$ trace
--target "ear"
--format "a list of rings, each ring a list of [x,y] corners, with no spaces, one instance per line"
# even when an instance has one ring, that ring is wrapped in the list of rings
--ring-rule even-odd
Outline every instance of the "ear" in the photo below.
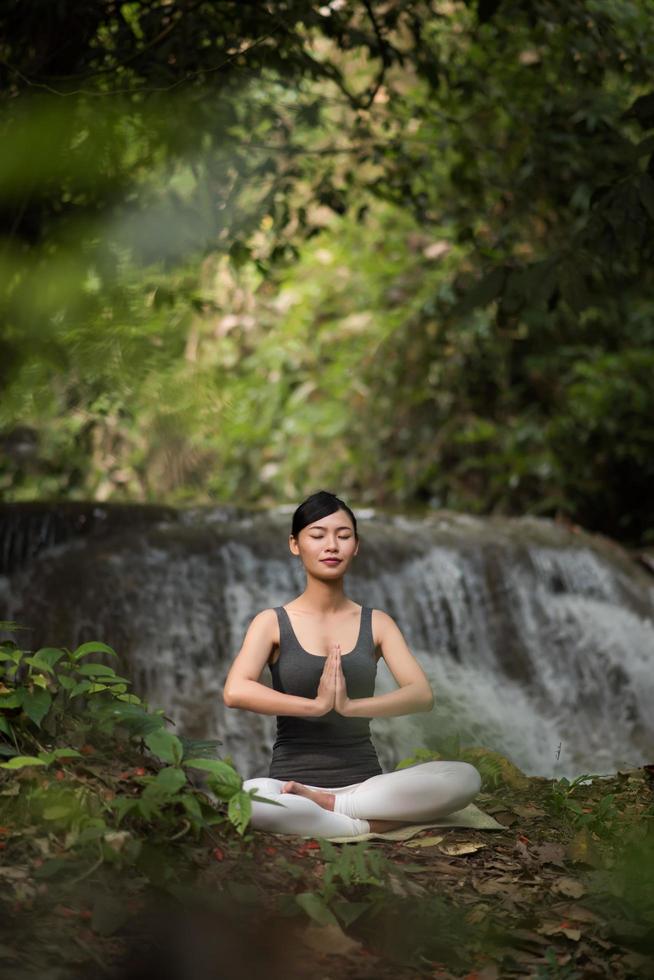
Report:
[[[295,539],[293,535],[289,535],[289,548],[292,554],[299,555],[299,549]]]

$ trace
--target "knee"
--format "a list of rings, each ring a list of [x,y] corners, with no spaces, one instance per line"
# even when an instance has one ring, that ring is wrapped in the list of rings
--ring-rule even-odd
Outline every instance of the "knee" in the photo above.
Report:
[[[440,784],[440,799],[448,808],[448,812],[453,812],[463,808],[471,802],[480,790],[482,781],[480,773],[475,766],[463,761],[453,761],[448,764],[447,777],[445,784]]]
[[[466,762],[460,761],[456,763],[454,795],[461,803],[466,805],[479,793],[482,783],[482,779],[480,774],[476,767]]]
[[[477,768],[472,764],[464,762],[460,762],[461,770],[461,774],[465,785],[469,790],[471,796],[475,796],[480,792],[482,784],[482,778]]]

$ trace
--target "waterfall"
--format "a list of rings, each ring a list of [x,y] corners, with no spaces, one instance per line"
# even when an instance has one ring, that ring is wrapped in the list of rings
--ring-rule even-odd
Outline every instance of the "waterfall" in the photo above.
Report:
[[[436,748],[443,738],[459,738],[461,745],[482,745],[502,753],[529,774],[573,777],[581,772],[608,773],[653,761],[654,751],[654,578],[615,542],[539,518],[483,518],[441,511],[420,519],[358,509],[360,550],[344,584],[350,599],[391,614],[432,683],[436,703],[430,713],[371,720],[371,731],[385,772],[419,747]],[[255,613],[288,602],[303,591],[305,580],[301,562],[287,549],[291,507],[262,511],[222,507],[179,509],[131,504],[5,504],[0,510],[0,619],[14,620],[31,629],[17,637],[32,650],[44,645],[74,646],[93,638],[113,645],[120,657],[119,672],[127,674],[151,707],[163,707],[176,732],[193,738],[220,738],[219,755],[230,758],[245,777],[266,774],[275,730],[275,717],[224,707],[221,694],[225,677]],[[383,660],[379,660],[377,694],[396,686]],[[267,666],[260,680],[272,684]]]

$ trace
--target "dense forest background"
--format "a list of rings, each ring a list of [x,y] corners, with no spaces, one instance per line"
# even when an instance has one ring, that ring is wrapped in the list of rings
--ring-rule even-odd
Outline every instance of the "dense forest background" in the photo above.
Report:
[[[298,499],[322,485],[357,503],[410,511],[441,507],[477,513],[559,516],[633,544],[654,542],[654,248],[654,39],[648,0],[354,0],[208,3],[197,0],[38,4],[7,0],[0,13],[0,485],[4,501],[84,499],[178,504],[224,502],[264,506]]]

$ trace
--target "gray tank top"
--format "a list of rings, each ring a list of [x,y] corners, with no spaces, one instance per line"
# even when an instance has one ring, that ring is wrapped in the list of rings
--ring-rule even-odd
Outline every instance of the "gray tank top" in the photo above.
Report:
[[[273,746],[269,777],[287,780],[292,779],[309,785],[333,788],[360,782],[383,771],[370,736],[370,720],[366,718],[347,718],[333,710],[318,718],[277,715],[277,736]],[[273,688],[283,693],[310,698],[315,698],[326,657],[310,654],[299,643],[286,610],[280,606],[275,608],[279,623],[280,649],[278,659],[270,667]],[[363,606],[361,612],[359,635],[354,649],[342,655],[342,664],[348,695],[353,698],[373,697],[377,666],[371,622],[372,608]]]

